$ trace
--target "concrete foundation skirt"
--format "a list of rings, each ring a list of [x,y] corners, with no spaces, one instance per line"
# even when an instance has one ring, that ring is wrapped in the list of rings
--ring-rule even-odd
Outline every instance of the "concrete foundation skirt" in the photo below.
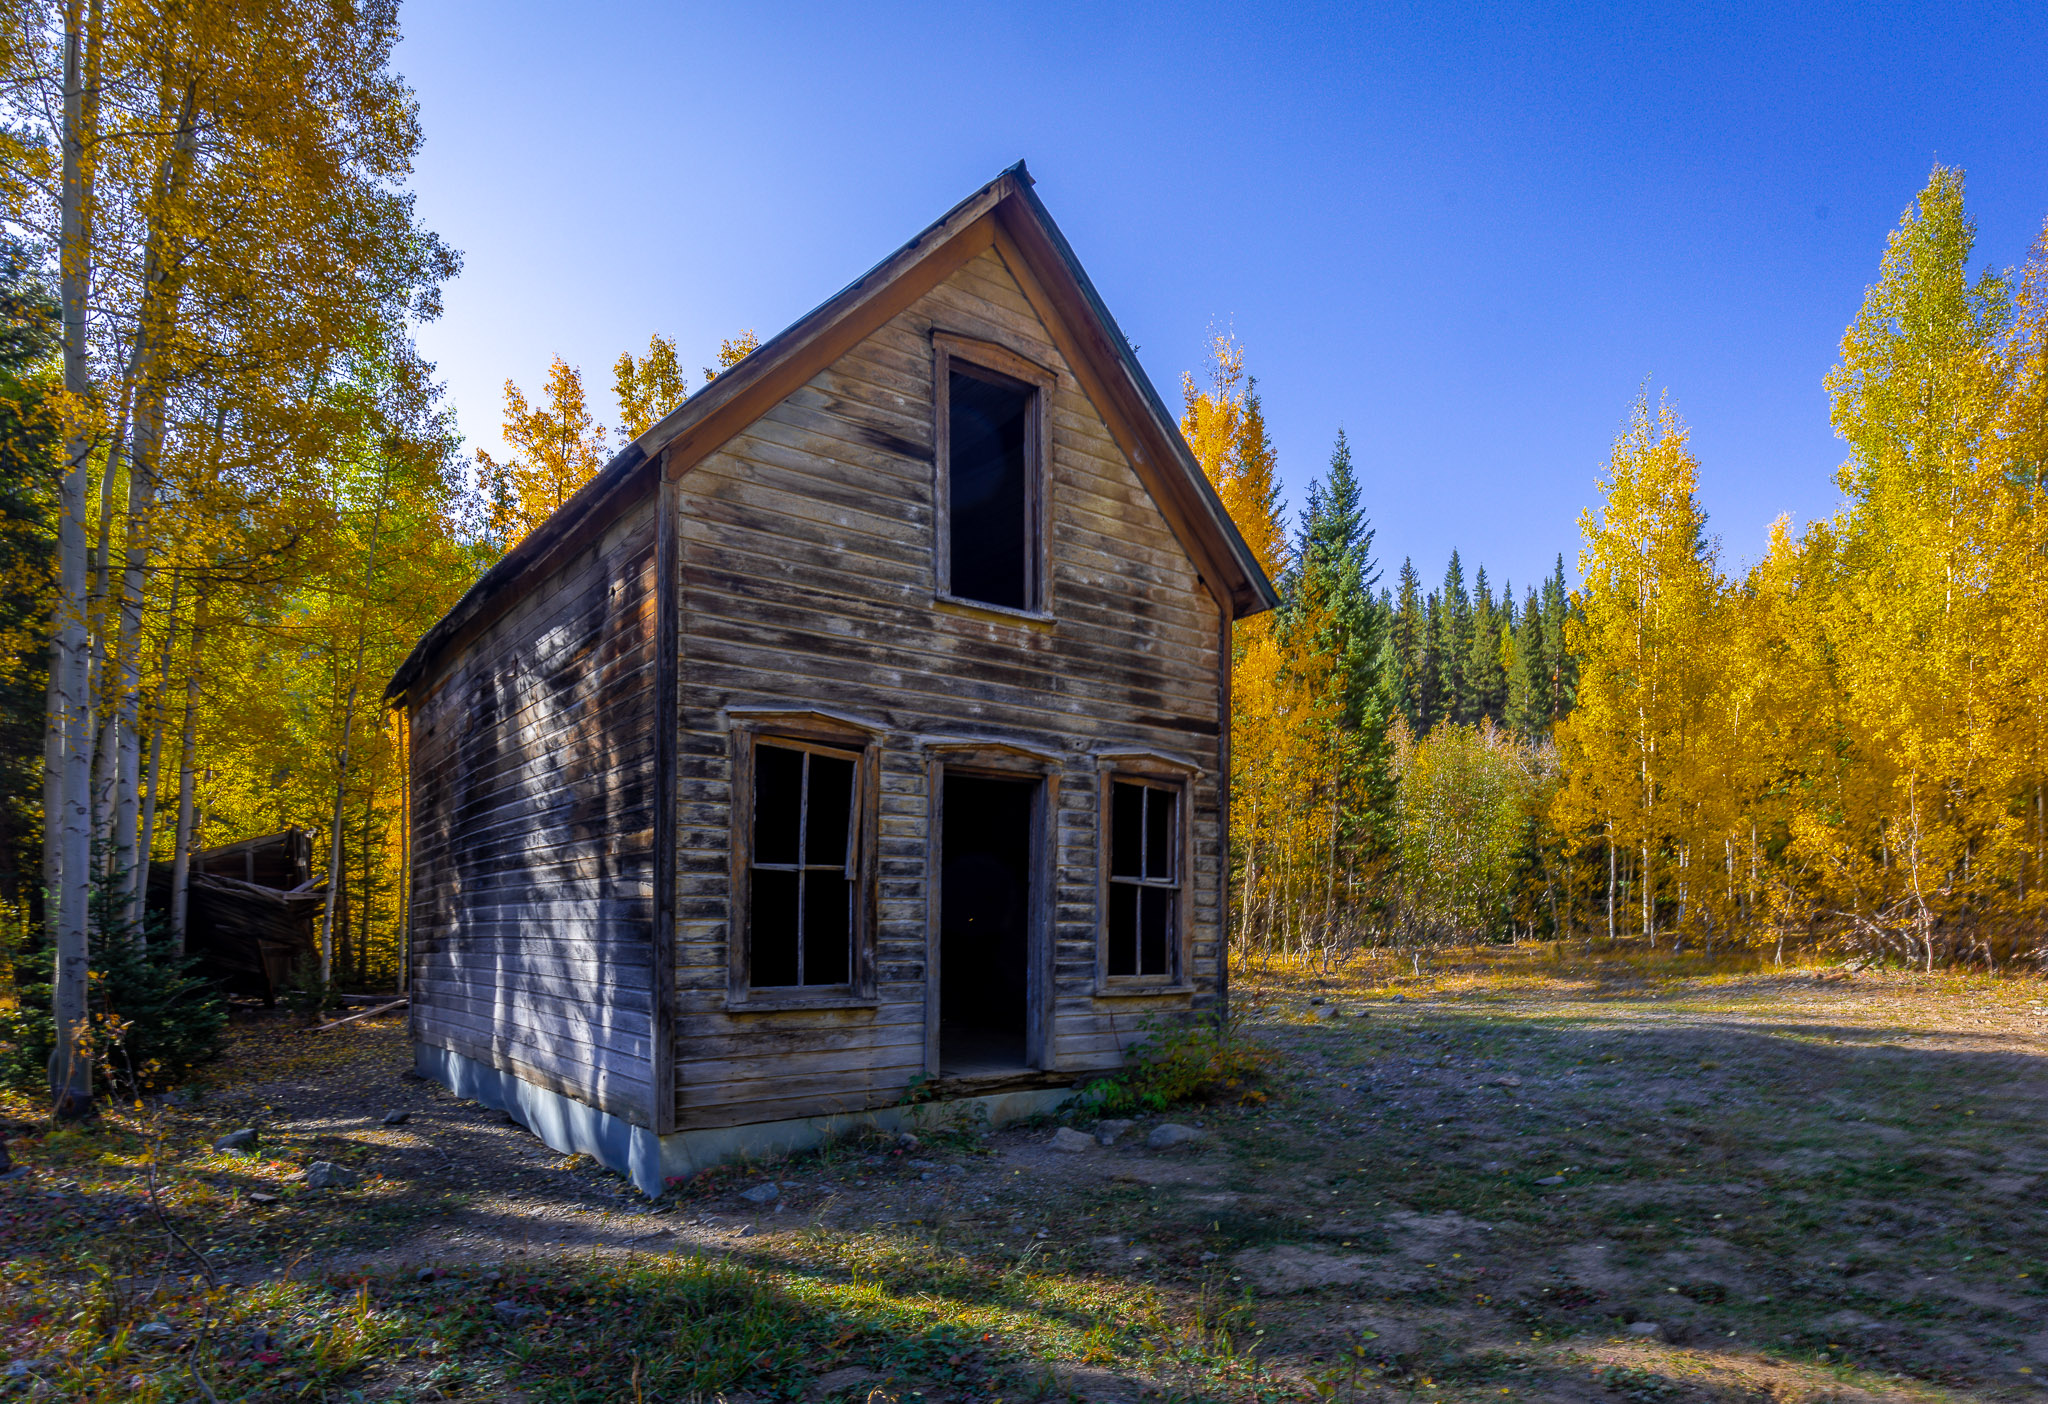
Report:
[[[869,1130],[911,1131],[964,1118],[994,1126],[1057,1110],[1075,1095],[1070,1089],[1034,1089],[823,1116],[681,1131],[663,1135],[444,1048],[414,1044],[414,1069],[461,1096],[505,1112],[558,1152],[587,1154],[625,1177],[650,1198],[661,1194],[669,1180],[688,1178],[709,1167],[742,1159],[769,1159]]]

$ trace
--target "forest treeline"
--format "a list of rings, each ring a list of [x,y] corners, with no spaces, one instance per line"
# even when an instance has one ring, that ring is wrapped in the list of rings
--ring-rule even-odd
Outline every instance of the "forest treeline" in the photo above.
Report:
[[[1440,587],[1426,593],[1411,564],[1383,586],[1344,435],[1288,536],[1258,396],[1238,346],[1218,343],[1208,384],[1186,383],[1183,432],[1284,597],[1277,613],[1239,625],[1233,667],[1233,934],[1240,945],[1336,956],[1365,944],[1595,934],[1694,944],[1818,942],[1916,963],[2040,964],[2048,902],[2048,230],[2020,270],[1977,270],[1961,172],[1938,167],[1897,228],[1827,381],[1834,427],[1847,446],[1838,512],[1799,531],[1781,519],[1760,561],[1731,572],[1707,526],[1686,426],[1670,403],[1635,403],[1581,525],[1580,588],[1568,591],[1561,568],[1518,601],[1493,599],[1480,572],[1468,593],[1456,555]]]
[[[385,679],[477,576],[690,390],[674,341],[659,336],[612,366],[616,423],[602,422],[575,369],[558,360],[532,394],[506,383],[502,460],[465,451],[433,374],[412,343],[460,259],[418,220],[405,181],[422,139],[414,99],[390,64],[399,29],[390,3],[155,7],[96,3],[0,9],[0,572],[0,910],[15,989],[46,992],[60,1103],[88,1096],[92,973],[117,953],[176,956],[191,853],[295,826],[312,831],[323,907],[315,983],[374,986],[395,980],[402,932],[406,737],[381,702]],[[1848,452],[1841,509],[1731,574],[1705,528],[1683,422],[1666,406],[1636,406],[1583,523],[1576,590],[1560,555],[1547,579],[1498,586],[1461,559],[1384,578],[1350,446],[1341,434],[1300,513],[1285,514],[1257,387],[1233,342],[1185,392],[1184,434],[1286,602],[1238,626],[1235,642],[1231,922],[1242,946],[1337,952],[1368,944],[1600,932],[1699,942],[1827,937],[1929,961],[2033,958],[2047,884],[2048,562],[2043,536],[2044,250],[2021,272],[1975,272],[1960,174],[1939,169],[1898,229],[1828,384]],[[714,378],[759,344],[744,332],[711,355]],[[170,901],[144,902],[153,863]]]

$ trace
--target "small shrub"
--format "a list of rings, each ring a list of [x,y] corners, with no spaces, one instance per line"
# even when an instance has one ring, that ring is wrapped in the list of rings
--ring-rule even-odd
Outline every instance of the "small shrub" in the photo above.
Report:
[[[1277,1061],[1272,1050],[1214,1023],[1204,1021],[1149,1027],[1145,1037],[1126,1053],[1125,1066],[1116,1074],[1089,1084],[1079,1097],[1079,1110],[1105,1116],[1161,1111],[1189,1103],[1252,1105],[1267,1100],[1266,1084]]]
[[[172,1087],[218,1053],[227,1010],[211,983],[194,974],[195,961],[138,940],[98,940],[91,954],[89,1008],[92,1027],[91,1058],[123,1095],[131,1096]],[[50,953],[46,947],[16,953],[14,976],[15,1005],[0,1010],[0,1082],[23,1092],[47,1088],[49,1059],[55,1046]]]
[[[303,1024],[319,1023],[321,1014],[338,1011],[345,1007],[332,982],[322,978],[318,956],[306,955],[294,962],[280,990],[283,1005]]]

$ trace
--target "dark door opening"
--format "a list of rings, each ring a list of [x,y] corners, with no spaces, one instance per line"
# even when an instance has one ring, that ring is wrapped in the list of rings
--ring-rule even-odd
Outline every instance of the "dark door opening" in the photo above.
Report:
[[[1027,1068],[1027,1023],[1032,875],[1032,832],[1036,782],[947,775],[943,783],[940,961],[940,1071],[949,1076]]]

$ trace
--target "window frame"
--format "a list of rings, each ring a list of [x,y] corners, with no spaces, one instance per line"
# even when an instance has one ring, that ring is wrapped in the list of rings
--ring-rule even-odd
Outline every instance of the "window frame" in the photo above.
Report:
[[[1189,993],[1194,987],[1188,973],[1191,959],[1195,877],[1192,808],[1199,768],[1180,758],[1149,750],[1106,753],[1098,757],[1096,976],[1097,997]],[[1172,841],[1175,877],[1172,928],[1169,939],[1170,970],[1159,974],[1112,975],[1109,970],[1111,889],[1118,884],[1161,890],[1167,885],[1144,879],[1120,879],[1113,877],[1113,815],[1115,784],[1133,784],[1174,794],[1176,832]]]
[[[727,1008],[734,1011],[872,1006],[877,1003],[875,965],[880,729],[854,719],[809,709],[729,709],[731,738],[730,849]],[[855,761],[851,843],[856,847],[850,865],[853,885],[849,940],[849,981],[840,984],[758,986],[752,985],[752,911],[755,753],[763,744]]]
[[[946,611],[1010,621],[1044,623],[1053,620],[1049,559],[1049,446],[1046,408],[1058,382],[1054,372],[1001,345],[935,329],[932,334],[934,431],[933,534],[934,601]],[[969,375],[1031,389],[1025,441],[1025,608],[1019,608],[955,595],[951,579],[950,438],[950,377],[956,368]]]

